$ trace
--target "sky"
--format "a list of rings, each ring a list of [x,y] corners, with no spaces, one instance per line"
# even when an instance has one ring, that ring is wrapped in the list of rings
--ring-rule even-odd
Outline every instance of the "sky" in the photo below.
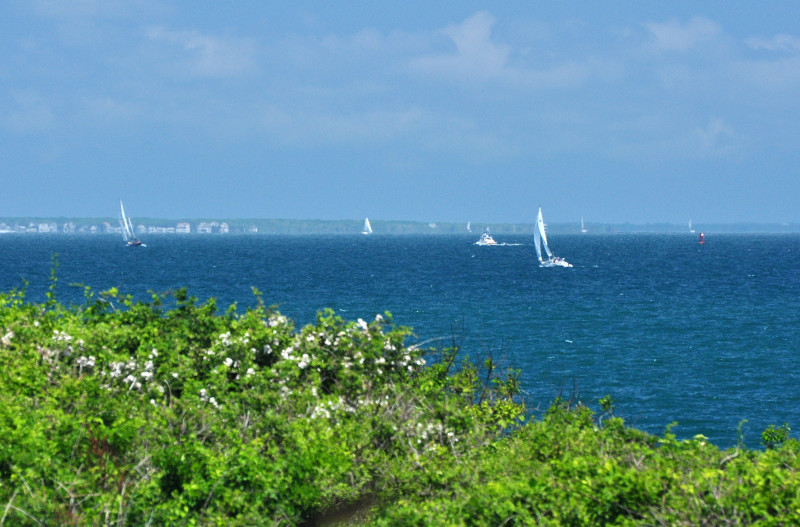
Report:
[[[116,217],[120,197],[133,217],[178,218],[358,219],[506,223],[533,223],[540,204],[547,222],[660,223],[800,223],[800,5],[795,1],[544,1],[264,2],[260,0],[4,0],[0,20],[0,216]]]

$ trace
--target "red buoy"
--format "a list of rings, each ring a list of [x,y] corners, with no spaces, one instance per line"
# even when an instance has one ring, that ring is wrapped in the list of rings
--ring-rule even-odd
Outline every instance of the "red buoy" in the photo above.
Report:
[[[701,232],[699,236],[699,244],[705,244],[705,240],[704,233]]]

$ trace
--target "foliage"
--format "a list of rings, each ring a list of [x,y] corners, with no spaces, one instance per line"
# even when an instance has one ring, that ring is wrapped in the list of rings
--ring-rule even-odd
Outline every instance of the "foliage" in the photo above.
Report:
[[[239,314],[232,308],[220,314],[213,299],[201,304],[183,289],[139,303],[113,289],[97,294],[85,287],[86,304],[68,308],[55,301],[54,288],[44,304],[26,303],[24,288],[0,296],[0,525],[286,525],[331,521],[336,518],[376,525],[677,524],[795,524],[800,522],[799,442],[789,438],[789,425],[764,431],[765,451],[721,451],[701,437],[679,442],[668,428],[662,439],[627,427],[614,413],[613,400],[603,397],[599,416],[578,401],[557,399],[539,420],[525,421],[525,408],[519,399],[519,371],[502,368],[490,356],[477,365],[460,357],[458,347],[430,351],[406,344],[410,330],[392,325],[389,313],[370,320],[344,321],[330,310],[319,313],[314,323],[299,329],[255,294],[256,306]],[[350,506],[357,514],[341,516]]]
[[[472,369],[467,362],[459,373],[440,366],[426,368],[425,351],[404,345],[410,330],[392,325],[389,313],[370,321],[346,322],[329,310],[318,314],[316,322],[298,330],[276,310],[266,307],[255,290],[257,305],[240,315],[233,308],[220,315],[213,300],[200,304],[184,290],[141,303],[112,289],[97,295],[86,287],[86,305],[68,308],[57,303],[53,293],[42,306],[24,302],[24,290],[0,295],[0,433],[0,503],[6,504],[3,519],[16,524],[212,524],[297,523],[372,494],[388,482],[386,468],[394,462],[420,464],[430,457],[461,454],[474,440],[482,441],[525,412],[515,399],[514,383],[491,374],[484,388],[466,373]],[[484,393],[481,405],[464,394]]]

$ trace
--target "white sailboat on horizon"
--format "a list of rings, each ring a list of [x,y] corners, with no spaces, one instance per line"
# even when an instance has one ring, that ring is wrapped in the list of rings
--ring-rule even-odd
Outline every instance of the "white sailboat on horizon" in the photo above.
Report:
[[[559,257],[553,255],[549,247],[547,240],[541,207],[540,205],[538,212],[536,228],[534,230],[534,239],[537,258],[541,267],[573,267],[571,264]],[[544,260],[542,256],[542,245],[547,256],[547,260]]]
[[[584,223],[584,219],[582,216],[581,221],[581,233],[587,233],[588,231],[585,226]]]
[[[690,219],[688,223],[689,228],[689,232],[691,233],[695,233],[695,230],[692,225],[692,220]]]
[[[471,233],[471,222],[469,221],[468,220],[466,228],[468,233]]]
[[[119,220],[122,234],[127,246],[133,247],[140,246],[145,246],[136,236],[133,228],[131,219],[126,216],[122,202],[120,198],[120,218]]]
[[[363,228],[361,233],[365,235],[372,234],[373,230],[372,230],[370,222],[368,218],[365,218]]]

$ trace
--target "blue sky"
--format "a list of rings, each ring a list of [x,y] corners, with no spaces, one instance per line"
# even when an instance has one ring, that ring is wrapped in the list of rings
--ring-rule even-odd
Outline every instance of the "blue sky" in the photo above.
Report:
[[[119,196],[134,217],[360,219],[533,223],[539,203],[548,222],[684,222],[800,222],[800,8],[796,2],[570,2],[295,2],[128,0],[6,0],[0,24],[0,216],[115,216]]]

